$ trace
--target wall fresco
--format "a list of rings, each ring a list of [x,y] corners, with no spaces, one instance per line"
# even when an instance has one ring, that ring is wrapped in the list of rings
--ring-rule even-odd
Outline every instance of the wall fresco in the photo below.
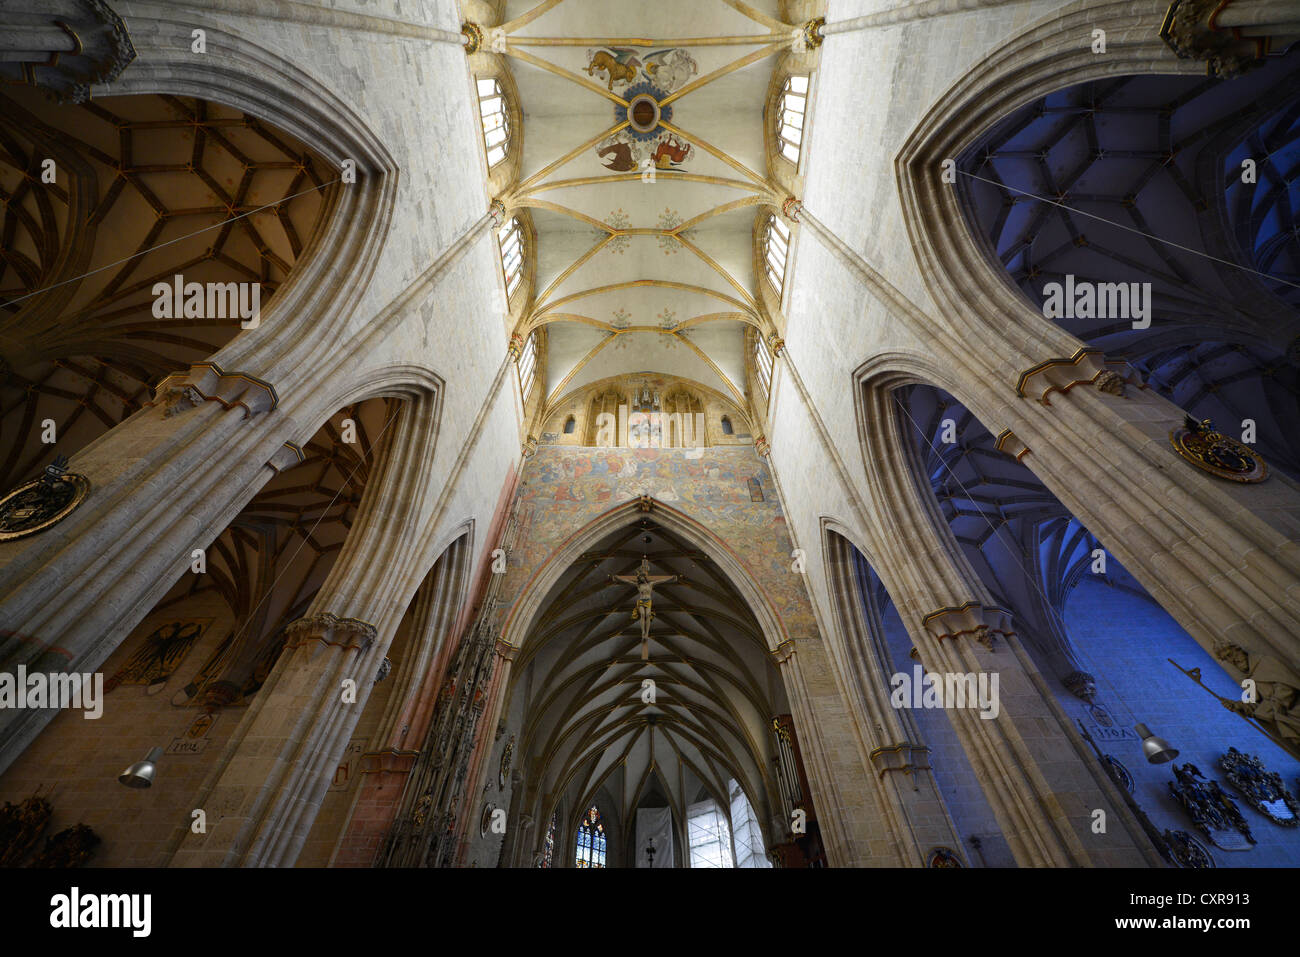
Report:
[[[792,571],[792,546],[785,518],[774,494],[753,496],[752,488],[774,489],[767,463],[750,447],[705,448],[698,458],[687,458],[687,450],[543,446],[526,463],[518,496],[519,535],[510,555],[503,590],[502,622],[540,568],[573,533],[612,508],[646,495],[692,518],[720,539],[765,593],[789,637],[808,638],[818,634],[802,576]]]

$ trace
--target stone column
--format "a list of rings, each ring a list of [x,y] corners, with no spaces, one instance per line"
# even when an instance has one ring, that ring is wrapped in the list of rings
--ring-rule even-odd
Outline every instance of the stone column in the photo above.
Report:
[[[1010,615],[998,608],[960,553],[958,544],[932,501],[924,500],[914,477],[913,454],[904,439],[888,388],[883,385],[867,394],[868,487],[880,507],[886,535],[876,544],[881,573],[928,673],[981,676],[998,676],[997,715],[986,719],[974,708],[949,708],[949,718],[1020,866],[1154,866],[1161,860],[1116,789],[1052,695],[1011,626]],[[1093,811],[1104,809],[1109,823],[1105,834],[1092,834]]]
[[[173,840],[172,866],[291,866],[308,835],[329,783],[366,703],[376,675],[422,570],[415,569],[424,523],[433,495],[430,481],[437,402],[428,396],[406,402],[363,497],[359,514],[340,555],[305,617],[289,627],[285,650],[195,801],[207,813],[208,833],[195,835],[185,826]]]
[[[855,581],[852,559],[854,546],[838,535],[828,532],[826,563],[832,604],[836,607],[841,670],[845,675],[845,698],[853,708],[872,774],[870,779],[883,813],[890,824],[904,865],[921,866],[932,848],[946,846],[965,856],[965,851],[935,781],[930,751],[909,711],[891,707],[889,681],[894,670],[883,639],[881,611],[873,594],[864,594]]]
[[[87,478],[90,489],[83,503],[59,523],[32,536],[0,543],[0,625],[9,635],[0,641],[0,668],[86,673],[96,671],[124,638],[189,567],[193,549],[208,546],[271,476],[299,427],[285,410],[275,408],[275,389],[257,379],[213,374],[197,384],[170,392],[164,382],[155,406],[142,410],[71,458],[68,469]],[[7,767],[53,716],[55,711],[0,711],[0,771]]]
[[[855,723],[838,686],[830,659],[821,640],[792,638],[773,652],[790,704],[828,862],[832,867],[898,867],[911,863],[905,849],[913,842],[907,838],[906,826],[898,820],[898,811],[878,786],[887,774],[862,761],[858,743],[854,739]],[[863,775],[875,775],[876,780],[864,788]],[[787,831],[791,822],[783,822]]]
[[[466,536],[453,543],[438,560],[412,601],[410,634],[392,680],[397,684],[385,710],[377,749],[361,756],[363,777],[353,811],[342,836],[332,866],[372,866],[392,825],[427,731],[432,705],[436,702],[448,656],[448,635],[459,611],[465,566],[470,557]]]

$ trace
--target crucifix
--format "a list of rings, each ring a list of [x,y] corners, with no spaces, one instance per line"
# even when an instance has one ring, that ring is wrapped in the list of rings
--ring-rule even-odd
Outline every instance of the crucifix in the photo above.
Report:
[[[637,601],[631,615],[632,620],[640,619],[642,636],[641,655],[642,660],[649,660],[648,643],[651,621],[654,617],[652,610],[653,589],[655,585],[668,584],[677,581],[679,576],[650,575],[648,558],[644,555],[636,576],[609,576],[614,581],[634,585],[637,589]]]

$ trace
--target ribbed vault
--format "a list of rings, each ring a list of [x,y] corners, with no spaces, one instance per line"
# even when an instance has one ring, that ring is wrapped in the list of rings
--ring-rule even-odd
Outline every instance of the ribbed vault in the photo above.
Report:
[[[558,805],[581,813],[601,790],[618,803],[617,820],[630,822],[639,802],[669,803],[679,823],[702,789],[726,808],[728,778],[739,781],[763,820],[779,802],[771,765],[775,755],[770,720],[789,708],[758,623],[733,584],[700,549],[647,518],[609,534],[580,555],[550,591],[530,629],[513,671],[510,712],[523,729],[518,750],[538,819],[546,820]],[[637,600],[634,587],[610,580],[612,575],[634,575],[644,555],[654,575],[678,576],[676,581],[655,586],[648,662],[640,657],[640,625],[630,617]]]
[[[651,5],[625,0],[509,0],[504,4],[502,45],[520,97],[526,130],[519,180],[504,197],[509,206],[527,209],[537,230],[536,285],[519,330],[546,329],[548,348],[544,394],[551,399],[599,379],[628,372],[653,371],[684,375],[745,405],[745,328],[768,327],[755,266],[755,218],[759,208],[774,209],[784,198],[769,180],[765,140],[765,106],[776,61],[789,49],[791,28],[783,25],[778,1],[670,0]],[[687,40],[662,39],[665,35],[686,34]]]
[[[71,455],[138,409],[162,377],[213,355],[240,331],[240,317],[156,317],[153,285],[181,275],[186,283],[259,282],[261,311],[308,250],[329,209],[334,171],[301,143],[242,111],[197,98],[157,95],[110,97],[78,105],[56,105],[37,90],[14,88],[0,95],[0,423],[0,486],[9,487],[60,453]],[[57,446],[32,440],[46,419],[55,422]]]
[[[1300,414],[1300,272],[1300,237],[1294,212],[1300,200],[1300,54],[1299,50],[1231,81],[1179,76],[1130,76],[1094,81],[1060,90],[1022,108],[995,126],[959,160],[959,184],[969,225],[1036,308],[1045,303],[1045,285],[1064,281],[1151,283],[1150,327],[1135,328],[1130,316],[1064,317],[1054,320],[1089,345],[1131,362],[1150,386],[1197,417],[1237,430],[1246,418],[1257,423],[1258,446],[1268,461],[1294,476],[1300,475],[1300,439],[1292,425]],[[1253,182],[1242,174],[1246,158],[1254,163]]]

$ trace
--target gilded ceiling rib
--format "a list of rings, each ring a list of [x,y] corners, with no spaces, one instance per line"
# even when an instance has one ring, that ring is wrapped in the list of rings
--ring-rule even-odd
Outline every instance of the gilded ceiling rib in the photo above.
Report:
[[[512,50],[508,49],[510,55],[577,84],[588,90],[625,107],[629,104],[627,100],[588,79],[521,50]]]
[[[523,195],[536,183],[542,180],[556,169],[570,162],[589,149],[630,125],[628,121],[624,120],[595,136],[526,179],[511,191],[512,195]]]
[[[784,39],[771,43],[685,85],[659,102],[661,106],[666,106],[690,92],[700,88],[711,82],[773,54],[779,49],[788,45],[789,41]]]

